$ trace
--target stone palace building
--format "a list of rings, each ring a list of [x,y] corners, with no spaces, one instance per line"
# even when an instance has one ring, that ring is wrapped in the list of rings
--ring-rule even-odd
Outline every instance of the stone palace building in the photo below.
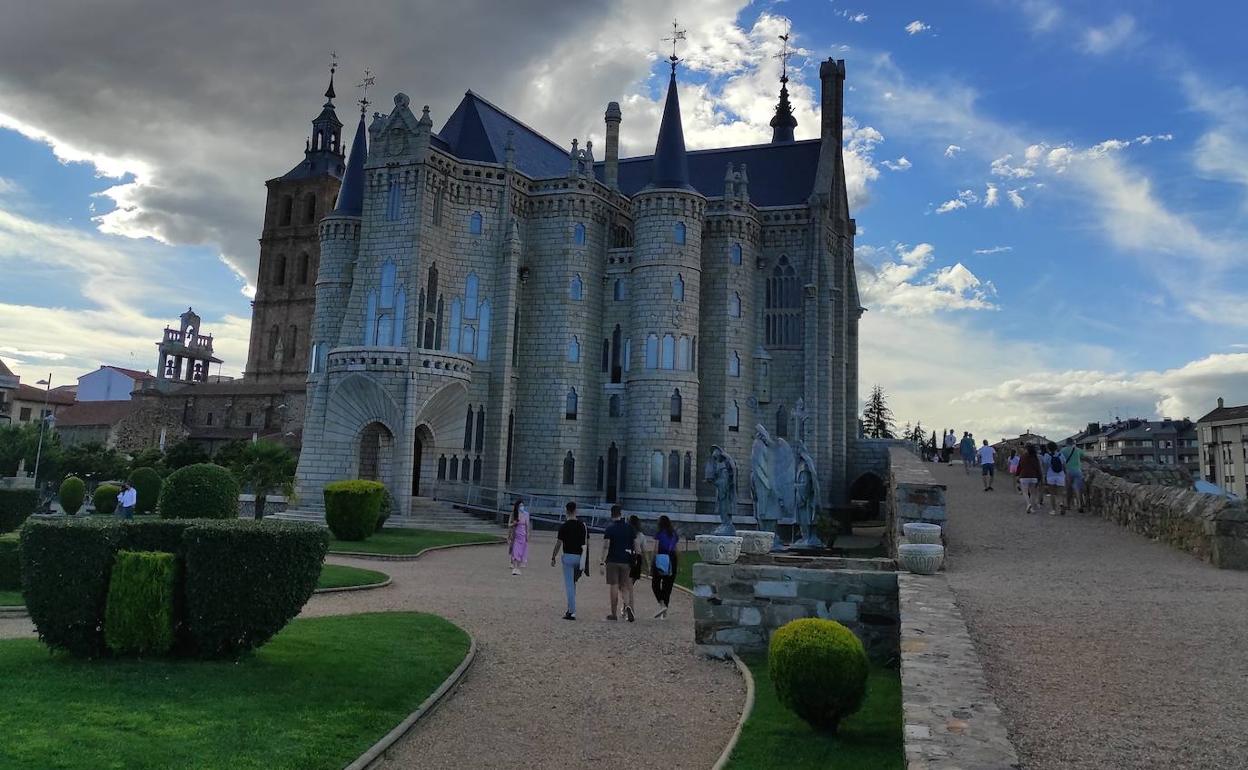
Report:
[[[844,503],[857,422],[859,301],[853,264],[854,222],[849,216],[842,148],[844,61],[822,62],[820,138],[795,142],[787,90],[782,86],[769,144],[694,151],[685,150],[674,62],[654,155],[619,159],[618,140],[625,117],[615,101],[606,107],[604,156],[596,159],[591,142],[561,147],[470,90],[438,132],[426,107],[419,115],[399,93],[389,114],[374,113],[366,128],[363,111],[343,167],[341,128],[330,101],[313,126],[306,164],[271,184],[248,375],[280,381],[306,370],[307,397],[297,484],[306,506],[318,507],[323,483],[355,477],[383,480],[403,513],[417,495],[505,504],[514,493],[623,504],[627,510],[708,513],[715,495],[700,471],[713,446],[724,448],[739,466],[738,497],[748,514],[749,457],[756,426],[808,445],[829,505]],[[331,212],[322,213],[340,174],[342,182]],[[286,227],[289,244],[269,239]]]

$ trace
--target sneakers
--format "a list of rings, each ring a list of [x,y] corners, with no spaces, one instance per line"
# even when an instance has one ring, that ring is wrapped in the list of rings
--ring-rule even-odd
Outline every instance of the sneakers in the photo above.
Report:
[[[576,619],[575,614],[570,612],[566,612],[561,618],[565,620],[575,621]]]
[[[607,621],[614,621],[618,620],[618,618],[616,614],[609,614],[606,618]]]
[[[624,613],[627,621],[631,623],[635,621],[634,613],[631,606],[625,605],[624,608]]]
[[[512,568],[511,573],[512,576],[516,576],[520,575],[520,572],[518,568]]]
[[[657,611],[655,612],[653,617],[657,619],[665,618],[668,610],[667,606],[661,605]]]

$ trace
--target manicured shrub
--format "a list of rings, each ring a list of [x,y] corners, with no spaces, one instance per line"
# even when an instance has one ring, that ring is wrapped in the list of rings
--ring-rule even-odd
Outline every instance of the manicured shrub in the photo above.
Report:
[[[34,489],[1,489],[0,494],[0,533],[9,532],[17,529],[37,509],[39,501],[38,492]]]
[[[118,504],[118,495],[121,491],[120,487],[112,484],[105,483],[98,486],[92,496],[94,509],[97,514],[112,514],[116,511]]]
[[[380,482],[363,480],[346,480],[329,483],[324,488],[327,526],[337,539],[348,541],[363,541],[378,529],[378,524],[385,487]]]
[[[0,536],[0,590],[21,590],[21,575],[18,537],[14,534]]]
[[[835,734],[842,719],[855,712],[861,705],[865,695],[869,664],[863,645],[849,629],[834,621],[815,618],[806,618],[790,622],[775,631],[770,642],[768,659],[769,671],[780,702],[817,730]]]
[[[328,544],[327,533],[322,528],[308,524],[270,520],[201,521],[185,532],[186,566],[185,588],[187,629],[195,654],[204,657],[236,657],[264,644],[296,616],[315,589]]]
[[[152,512],[156,509],[162,487],[162,479],[158,471],[151,467],[142,467],[134,469],[128,480],[136,491],[136,499],[135,514],[147,514]]]
[[[104,624],[106,645],[116,654],[163,655],[174,646],[175,602],[178,585],[178,561],[173,553],[122,550],[117,552],[109,583]]]
[[[159,515],[164,518],[182,519],[195,518],[225,519],[238,517],[238,499],[240,492],[238,483],[227,469],[208,463],[193,464],[173,472],[164,482],[159,495]]]
[[[63,480],[59,489],[58,499],[63,510],[68,514],[76,514],[81,508],[85,499],[86,493],[85,483],[79,478],[75,476],[69,476]]]

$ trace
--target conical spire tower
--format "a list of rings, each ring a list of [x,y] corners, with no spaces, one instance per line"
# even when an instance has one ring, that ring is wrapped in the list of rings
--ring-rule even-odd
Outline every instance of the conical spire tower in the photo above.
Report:
[[[787,62],[792,53],[788,47],[790,36],[787,32],[779,37],[783,42],[782,52],[775,57],[781,59],[782,65],[781,87],[779,101],[774,115],[770,122],[773,132],[772,143],[783,143],[795,141],[794,129],[797,125],[797,121],[793,114],[787,87]]]
[[[362,109],[347,163],[346,169],[333,214],[359,217],[362,213],[364,193],[364,168],[367,152],[367,130],[365,125],[364,110]]]
[[[689,173],[677,87],[676,70],[679,59],[676,54],[676,43],[684,39],[684,31],[677,28],[673,23],[673,54],[669,57],[671,73],[655,151],[651,183],[653,188],[689,188]]]

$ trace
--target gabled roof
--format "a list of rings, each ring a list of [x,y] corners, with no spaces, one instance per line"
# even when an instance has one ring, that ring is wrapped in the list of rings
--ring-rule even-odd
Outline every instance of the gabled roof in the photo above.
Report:
[[[747,164],[748,190],[751,202],[760,207],[804,204],[813,191],[821,140],[815,139],[789,143],[765,144],[740,147],[692,151],[687,153],[690,185],[709,198],[723,196],[725,169],[730,162],[736,166]],[[653,156],[639,156],[619,160],[618,184],[622,193],[632,196],[648,185],[652,177]],[[594,168],[599,179],[603,179],[603,165],[600,161]]]
[[[1248,405],[1240,405],[1242,406],[1218,407],[1198,419],[1198,422],[1208,422],[1232,420],[1248,420]]]
[[[38,402],[42,403],[45,399],[45,393],[44,389],[25,384],[20,384],[12,397],[16,400]],[[60,388],[56,388],[46,392],[46,399],[48,404],[67,405],[74,404],[77,398],[72,390],[68,392]]]
[[[77,403],[61,412],[56,418],[56,428],[106,426],[110,428],[139,407],[136,401],[89,401]]]
[[[156,378],[149,373],[121,367],[109,365],[102,365],[99,369],[111,369],[127,376],[137,381],[151,380]]]
[[[469,90],[437,135],[434,144],[460,159],[503,164],[506,158],[507,133],[511,130],[516,168],[532,178],[546,178],[566,174],[569,168],[569,152],[511,115]]]

